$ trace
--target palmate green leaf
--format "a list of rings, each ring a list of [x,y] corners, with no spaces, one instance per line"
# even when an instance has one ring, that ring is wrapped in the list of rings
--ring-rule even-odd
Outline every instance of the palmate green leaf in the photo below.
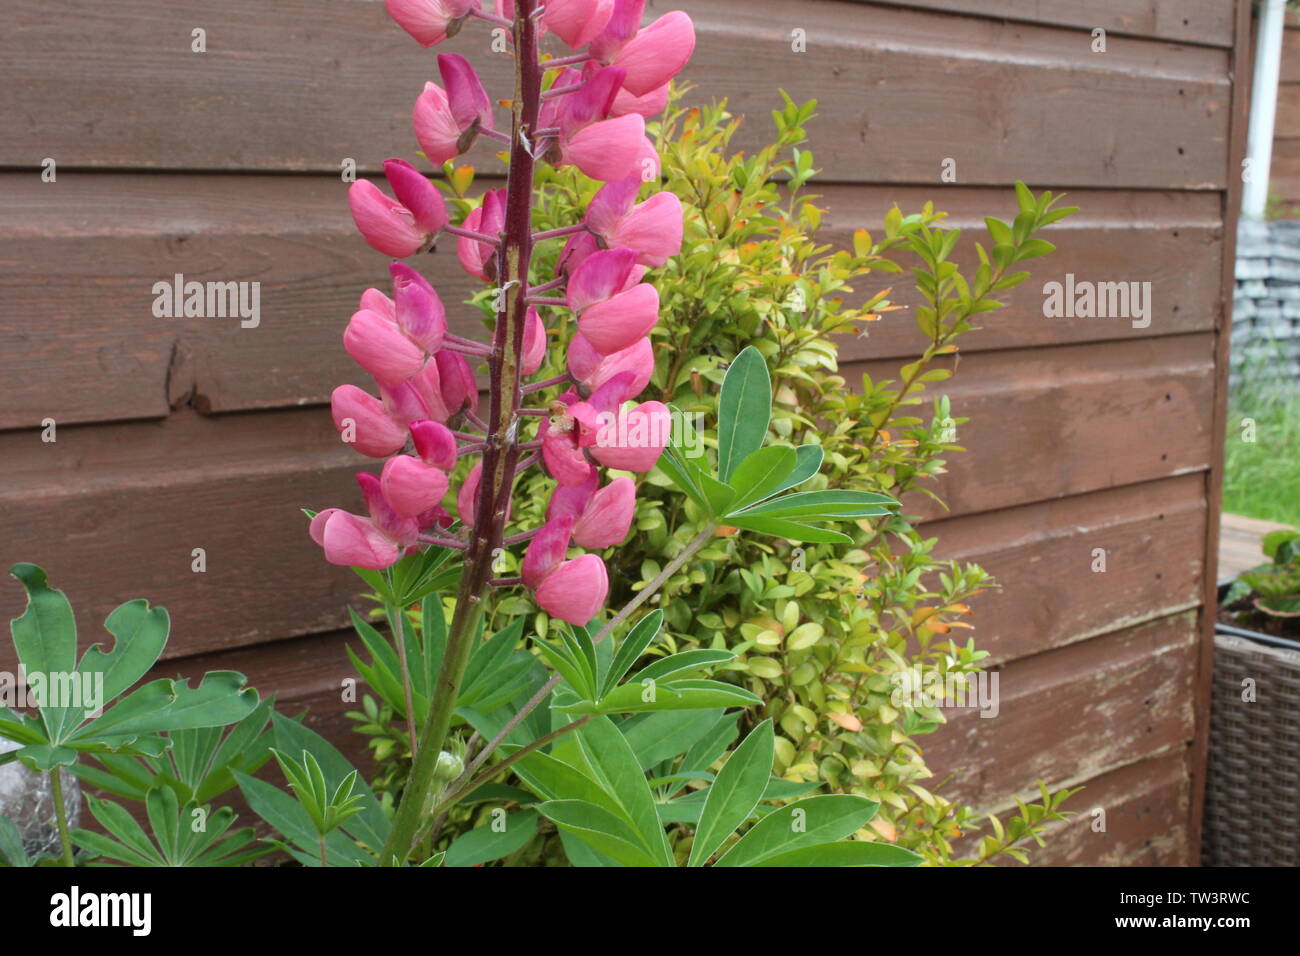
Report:
[[[631,679],[630,683],[638,684],[647,679],[659,682],[669,677],[714,666],[734,660],[736,656],[734,652],[724,650],[704,649],[696,649],[661,658],[646,666]]]
[[[606,694],[618,684],[653,641],[662,627],[663,613],[661,609],[655,609],[640,619],[623,639],[599,690],[602,696]]]
[[[349,761],[327,740],[298,721],[277,713],[272,718],[275,744],[276,748],[291,753],[309,752],[314,756],[320,767],[326,788],[334,792],[356,771]],[[377,852],[383,847],[391,829],[391,822],[370,787],[358,777],[352,791],[354,796],[359,796],[361,812],[347,821],[345,829],[359,840]]]
[[[837,841],[852,835],[871,820],[877,811],[879,804],[860,796],[845,794],[825,794],[806,798],[774,810],[757,823],[734,845],[715,862],[715,866],[751,866],[767,858],[818,844]]]
[[[685,753],[714,729],[723,711],[719,708],[664,711],[634,715],[621,722],[618,727],[633,750],[641,767],[648,770]]]
[[[886,515],[901,507],[897,501],[887,496],[868,492],[845,490],[828,490],[797,493],[763,502],[744,511],[739,517],[777,517],[789,519],[819,520],[833,518],[859,518]]]
[[[598,716],[575,732],[576,739],[594,779],[618,804],[635,831],[638,845],[662,865],[673,866],[673,858],[655,808],[653,795],[631,747],[608,716]]]
[[[112,650],[105,652],[100,644],[92,645],[82,657],[78,672],[84,675],[102,674],[104,703],[115,699],[144,677],[159,658],[168,640],[170,623],[167,611],[161,607],[152,607],[142,598],[123,604],[110,613],[105,622],[105,628],[115,638]]]
[[[202,727],[223,726],[241,720],[256,708],[259,699],[256,691],[246,687],[247,677],[234,671],[213,671],[205,674],[198,687],[191,688],[186,680],[160,679],[144,685],[120,700],[99,717],[77,730],[69,742],[80,745],[108,738],[122,738]]]
[[[732,362],[727,371],[718,400],[718,477],[726,484],[740,463],[764,444],[771,413],[772,394],[770,376],[761,353],[752,346],[747,346]]]
[[[576,799],[546,801],[537,807],[538,812],[563,830],[622,865],[632,867],[658,867],[672,864],[654,856],[640,845],[618,834],[626,829],[615,815],[597,805]],[[656,826],[662,832],[656,814]]]
[[[45,571],[34,564],[18,563],[10,567],[10,573],[26,588],[27,604],[22,616],[11,620],[11,633],[19,662],[28,674],[43,674],[47,680],[56,675],[72,675],[76,668],[77,631],[73,611],[63,592],[49,587]],[[41,718],[51,741],[56,744],[61,743],[65,727],[78,724],[84,715],[81,709],[41,706]]]
[[[296,799],[273,785],[235,771],[235,777],[250,808],[289,842],[284,846],[301,862],[308,866],[319,866],[319,838],[307,813]],[[375,859],[356,842],[336,829],[325,838],[327,861],[330,866],[347,866],[370,865]]]
[[[592,713],[616,714],[754,706],[761,703],[761,698],[738,686],[710,679],[686,679],[658,682],[645,687],[634,681],[621,685],[597,702],[580,701],[554,708],[572,715]]]
[[[807,847],[765,858],[751,865],[762,867],[840,867],[917,866],[923,861],[921,857],[899,846],[874,842],[843,841]]]
[[[488,822],[457,837],[447,849],[443,865],[450,867],[464,867],[473,866],[508,856],[523,848],[536,833],[538,822],[538,813],[533,808],[509,813],[503,810],[493,811]]]
[[[733,473],[730,484],[735,491],[735,498],[729,505],[729,511],[737,512],[778,492],[784,486],[797,466],[797,454],[794,447],[775,445],[758,449],[739,464]]]
[[[734,527],[766,534],[796,542],[807,543],[851,543],[852,539],[843,533],[798,522],[769,516],[746,516],[728,516],[728,522]]]
[[[761,800],[772,770],[774,753],[774,736],[773,721],[769,718],[757,726],[732,753],[708,790],[687,866],[701,866],[749,816]]]

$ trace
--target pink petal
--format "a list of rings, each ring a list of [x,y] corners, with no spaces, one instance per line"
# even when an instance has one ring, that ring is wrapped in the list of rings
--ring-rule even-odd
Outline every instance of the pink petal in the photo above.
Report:
[[[462,19],[477,5],[478,0],[385,0],[385,7],[391,18],[419,43],[426,48],[436,44],[459,31]]]
[[[646,201],[635,206],[605,231],[595,230],[611,248],[627,248],[637,251],[639,264],[657,267],[664,265],[667,259],[680,253],[683,230],[683,213],[679,198],[671,192],[664,191],[656,194]]]
[[[333,564],[373,570],[381,570],[394,564],[402,555],[403,548],[384,535],[370,520],[335,509],[324,525],[321,542],[324,548],[326,559]]]
[[[613,64],[628,70],[623,87],[636,96],[646,95],[674,78],[689,59],[695,47],[695,32],[690,16],[681,11],[672,11],[638,32],[614,57]]]
[[[659,297],[655,287],[647,283],[642,283],[605,301],[590,306],[579,316],[578,327],[583,335],[601,355],[609,355],[631,346],[649,333],[658,321]]]
[[[567,284],[567,305],[573,311],[579,313],[593,304],[610,298],[624,289],[636,262],[636,254],[632,250],[620,249],[596,252],[588,256],[573,271]]]
[[[407,455],[399,455],[392,458],[385,464],[381,477],[381,487],[385,498],[398,515],[408,518],[414,518],[439,504],[448,490],[448,480],[446,474],[439,468]]]
[[[413,215],[404,206],[383,194],[375,185],[367,180],[358,180],[350,186],[348,196],[349,206],[354,222],[368,244],[385,255],[402,258],[417,252],[426,242],[425,234],[415,223]]]
[[[394,299],[393,315],[397,324],[408,337],[428,353],[436,352],[441,347],[446,330],[446,320],[444,306],[433,287],[416,271],[404,263],[392,263],[389,268],[393,279]]]
[[[671,426],[671,417],[667,407],[660,403],[652,401],[641,404],[630,410],[620,410],[614,424],[603,428],[590,452],[597,461],[610,468],[635,472],[649,471],[658,460],[668,439]]]
[[[427,236],[436,233],[447,224],[448,218],[445,203],[441,193],[433,183],[408,162],[400,159],[389,159],[384,162],[385,175],[398,201],[413,215],[416,224]]]
[[[446,93],[434,83],[427,82],[423,91],[417,99],[413,108],[412,119],[416,139],[426,156],[432,164],[439,167],[461,153],[459,142],[461,131],[451,111]]]
[[[431,420],[421,420],[410,423],[409,427],[417,454],[426,462],[446,470],[453,469],[457,460],[457,445],[455,437],[445,425]]]
[[[530,543],[520,570],[525,585],[533,589],[564,560],[568,547],[575,520],[570,514],[548,521]]]
[[[584,46],[604,30],[614,10],[614,0],[546,0],[542,19],[544,24],[572,48],[576,49]]]
[[[545,327],[536,308],[530,306],[526,312],[521,370],[523,375],[533,375],[539,370],[545,359],[547,342]]]
[[[585,625],[594,618],[604,604],[608,591],[608,580],[603,561],[597,555],[585,554],[575,559],[563,562],[545,578],[537,588],[535,594],[538,605],[551,616],[578,626]]]
[[[643,117],[638,114],[628,114],[593,123],[578,131],[561,146],[561,163],[572,163],[585,175],[604,182],[619,180],[635,175],[644,178],[647,171],[657,176],[657,166],[653,161],[641,162],[647,159]]]
[[[559,485],[553,490],[547,508],[546,515],[547,521],[567,515],[575,519],[582,514],[596,491],[599,480],[598,472],[593,468],[587,480],[580,485],[571,486]]]
[[[596,493],[573,527],[574,542],[581,547],[591,549],[601,549],[620,544],[627,536],[635,511],[635,486],[630,478],[621,477],[614,480]]]
[[[366,456],[380,458],[395,453],[405,445],[406,435],[402,427],[391,418],[383,403],[354,385],[342,385],[334,390],[331,400],[331,410],[335,426],[353,446],[357,451]]]
[[[364,310],[354,314],[343,335],[343,344],[350,356],[382,385],[395,386],[414,376],[424,366],[425,352],[404,335],[395,323],[376,312]]]

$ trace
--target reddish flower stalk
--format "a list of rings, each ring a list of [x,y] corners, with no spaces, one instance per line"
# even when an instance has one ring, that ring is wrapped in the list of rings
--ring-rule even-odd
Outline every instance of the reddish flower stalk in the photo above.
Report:
[[[600,487],[599,466],[642,473],[654,465],[667,439],[668,410],[657,401],[626,407],[647,384],[655,362],[648,335],[658,317],[658,296],[643,274],[677,252],[681,239],[681,204],[664,192],[636,206],[641,186],[658,176],[658,157],[644,133],[644,122],[690,54],[695,39],[686,14],[674,13],[641,30],[642,0],[499,0],[494,15],[479,10],[477,0],[385,0],[392,18],[425,47],[455,36],[471,17],[510,27],[516,68],[510,134],[497,130],[491,98],[466,58],[449,52],[436,58],[443,85],[427,82],[412,112],[416,138],[435,165],[464,153],[481,136],[510,143],[507,188],[489,192],[459,226],[451,224],[439,189],[405,160],[388,160],[384,170],[395,200],[367,180],[355,183],[348,197],[354,220],[371,247],[398,259],[429,249],[442,231],[455,236],[461,266],[496,288],[497,314],[490,347],[449,333],[442,301],[427,280],[405,263],[393,263],[393,296],[367,289],[343,339],[351,356],[376,378],[380,398],[349,385],[335,391],[332,414],[345,440],[368,457],[388,458],[381,477],[358,475],[369,516],[328,508],[313,519],[311,533],[333,563],[383,570],[427,543],[463,551],[462,575],[441,667],[425,723],[412,747],[412,771],[381,858],[391,866],[405,862],[427,809],[480,616],[491,587],[527,586],[544,612],[573,624],[585,624],[599,615],[609,589],[603,560],[592,552],[569,559],[571,546],[599,550],[621,543],[635,518],[635,485],[624,477]],[[606,183],[583,221],[534,234],[532,227],[535,168],[539,160],[569,166]],[[512,493],[520,471],[539,463],[556,482],[543,527],[507,534]],[[567,374],[525,384],[545,363],[548,335],[539,309],[568,309],[579,331],[568,347]],[[565,238],[555,279],[529,287],[534,243]],[[449,491],[448,471],[464,456],[480,456],[454,498],[463,532],[447,532],[453,517],[440,504]],[[502,546],[529,543],[519,577],[494,576],[494,556]],[[478,414],[478,391],[467,356],[486,359],[489,381],[486,420]],[[547,29],[580,53],[543,62],[538,37]],[[524,408],[524,394],[568,385],[546,408]],[[622,610],[606,629],[626,617],[639,601]]]

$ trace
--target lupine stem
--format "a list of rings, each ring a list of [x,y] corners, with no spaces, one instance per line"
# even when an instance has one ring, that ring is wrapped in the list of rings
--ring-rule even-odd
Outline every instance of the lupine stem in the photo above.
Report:
[[[483,233],[450,224],[443,226],[443,231],[456,236],[484,243],[494,247],[498,247],[500,243],[500,237],[496,237]]]
[[[562,237],[581,232],[587,230],[586,221],[572,225],[553,229],[534,234],[532,238],[534,242],[555,238]]]
[[[518,284],[514,297],[506,297],[493,334],[493,353],[489,358],[489,410],[479,492],[455,608],[428,717],[423,728],[406,789],[395,813],[392,829],[380,858],[387,865],[404,865],[415,842],[421,818],[434,786],[437,760],[447,740],[455,705],[466,669],[492,570],[493,552],[502,539],[517,467],[522,346],[532,245],[532,213],[535,159],[525,144],[530,132],[538,126],[542,72],[538,59],[537,28],[533,15],[538,0],[516,0],[513,26],[516,72],[515,94],[512,99],[511,155],[506,190],[504,235],[496,251],[498,277]]]
[[[63,865],[67,867],[75,867],[61,778],[61,769],[58,765],[49,772],[51,783],[51,793],[55,806],[56,824],[62,849]]]
[[[532,383],[523,388],[524,394],[528,394],[558,385],[569,381],[571,376],[564,374],[553,378]]]

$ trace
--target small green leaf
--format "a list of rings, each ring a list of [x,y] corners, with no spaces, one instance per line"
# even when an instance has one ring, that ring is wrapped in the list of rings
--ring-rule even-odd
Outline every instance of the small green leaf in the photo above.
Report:
[[[538,811],[530,809],[509,813],[497,808],[489,813],[489,822],[458,836],[447,849],[444,864],[449,867],[468,867],[509,856],[525,846],[537,831]]]
[[[723,483],[729,482],[736,466],[763,445],[771,413],[772,396],[770,376],[761,353],[752,346],[747,346],[732,362],[725,376],[718,402],[718,476]]]
[[[787,446],[774,445],[758,449],[739,464],[732,476],[730,483],[735,492],[735,498],[728,507],[732,511],[737,511],[762,500],[782,489],[796,468],[798,457],[795,449]]]

